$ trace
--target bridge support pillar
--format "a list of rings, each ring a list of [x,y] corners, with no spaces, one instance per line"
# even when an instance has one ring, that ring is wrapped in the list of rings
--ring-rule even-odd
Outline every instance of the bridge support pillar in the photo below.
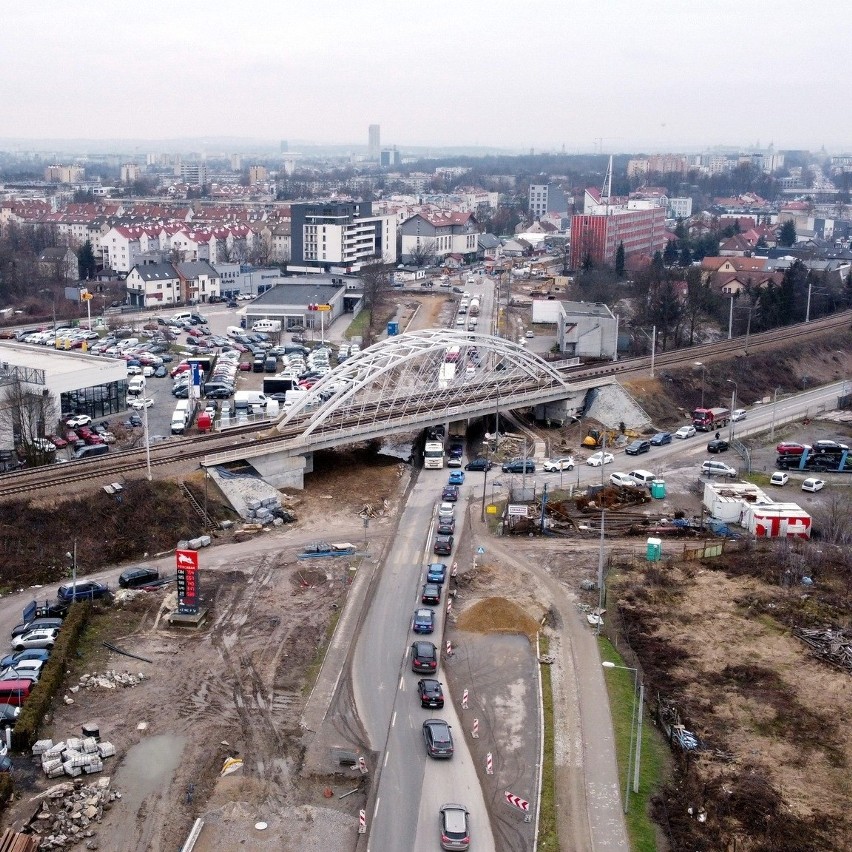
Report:
[[[278,489],[286,487],[300,489],[304,488],[304,474],[312,472],[313,468],[313,453],[297,456],[272,454],[267,456],[251,458],[251,464],[266,482]]]

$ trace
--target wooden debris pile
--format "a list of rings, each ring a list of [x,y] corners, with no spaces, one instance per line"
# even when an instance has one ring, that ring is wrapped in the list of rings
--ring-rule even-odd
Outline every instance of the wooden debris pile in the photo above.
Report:
[[[814,655],[828,663],[852,672],[852,635],[849,631],[834,629],[794,628],[794,635],[808,645]]]

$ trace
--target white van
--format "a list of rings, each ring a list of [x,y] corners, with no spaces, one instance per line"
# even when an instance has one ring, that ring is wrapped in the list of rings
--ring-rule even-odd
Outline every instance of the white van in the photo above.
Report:
[[[261,406],[265,407],[267,403],[267,397],[263,392],[255,390],[250,390],[246,391],[238,391],[234,396],[234,405],[236,409],[244,409],[250,406],[255,407]]]
[[[232,338],[236,338],[244,334],[244,329],[237,327],[233,326],[229,326],[226,330],[226,336]]]
[[[187,311],[183,312],[179,312],[174,314],[171,319],[177,322],[189,322],[194,315],[192,311]]]
[[[255,322],[252,326],[252,331],[266,333],[276,333],[281,331],[282,324],[280,320],[262,319]]]
[[[645,470],[635,470],[628,473],[627,476],[637,485],[644,487],[650,488],[651,483],[657,478],[652,472]]]
[[[127,392],[128,396],[140,396],[146,387],[146,378],[142,375],[136,375],[129,379],[128,383]]]

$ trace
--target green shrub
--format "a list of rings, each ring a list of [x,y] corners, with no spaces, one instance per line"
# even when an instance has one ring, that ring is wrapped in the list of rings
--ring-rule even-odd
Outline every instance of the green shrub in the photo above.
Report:
[[[37,741],[39,728],[44,717],[49,710],[56,694],[62,685],[66,669],[75,656],[79,640],[88,622],[92,604],[80,602],[72,605],[59,633],[49,659],[42,668],[40,678],[31,691],[16,722],[12,735],[12,748],[17,751],[26,751]]]

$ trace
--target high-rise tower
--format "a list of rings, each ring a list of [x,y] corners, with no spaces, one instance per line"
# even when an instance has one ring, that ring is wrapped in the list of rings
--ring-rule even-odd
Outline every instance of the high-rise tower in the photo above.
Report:
[[[380,152],[380,124],[370,124],[368,130],[368,159],[378,161]]]

